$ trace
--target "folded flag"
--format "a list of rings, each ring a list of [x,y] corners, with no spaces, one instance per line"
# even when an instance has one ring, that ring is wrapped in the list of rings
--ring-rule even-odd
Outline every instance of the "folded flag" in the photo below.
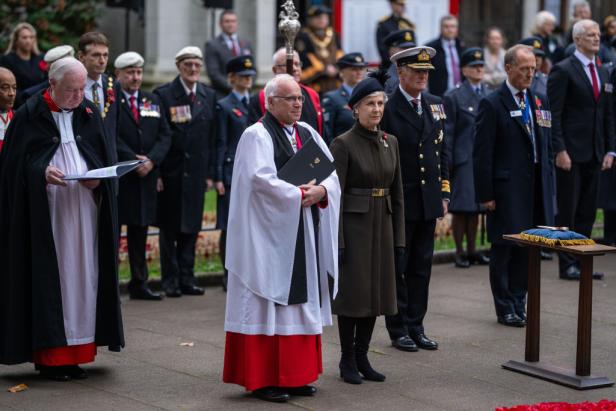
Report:
[[[535,228],[523,231],[520,235],[521,238],[525,240],[536,242],[552,246],[590,245],[595,244],[595,242],[583,235],[567,229],[558,227],[544,227]]]

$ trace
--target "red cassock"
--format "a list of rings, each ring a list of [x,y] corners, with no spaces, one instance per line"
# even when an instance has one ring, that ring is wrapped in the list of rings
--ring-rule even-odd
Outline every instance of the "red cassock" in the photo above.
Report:
[[[265,387],[300,387],[314,382],[323,371],[322,366],[321,335],[296,335],[284,336],[248,335],[231,332],[227,332],[226,337],[223,379],[224,383],[233,383],[243,386],[250,391]]]

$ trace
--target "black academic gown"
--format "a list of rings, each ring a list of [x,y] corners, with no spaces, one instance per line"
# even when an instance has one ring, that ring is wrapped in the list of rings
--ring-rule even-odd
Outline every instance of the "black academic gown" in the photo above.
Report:
[[[51,225],[44,172],[60,143],[59,132],[42,95],[37,95],[18,110],[10,125],[0,157],[0,259],[3,265],[0,276],[0,364],[14,364],[31,361],[33,351],[66,345],[59,273]],[[99,265],[95,342],[98,346],[108,346],[110,350],[119,351],[124,344],[118,285],[117,258],[117,218],[110,180],[102,180],[96,191],[99,207],[98,227]],[[73,128],[77,145],[89,168],[109,166],[111,154],[104,135],[102,120],[91,103],[84,101],[73,113]]]

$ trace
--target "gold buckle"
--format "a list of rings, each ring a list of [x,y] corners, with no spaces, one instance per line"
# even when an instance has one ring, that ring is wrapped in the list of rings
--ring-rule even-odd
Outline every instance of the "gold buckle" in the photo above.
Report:
[[[372,197],[384,197],[385,195],[385,189],[381,188],[373,188],[372,191]]]

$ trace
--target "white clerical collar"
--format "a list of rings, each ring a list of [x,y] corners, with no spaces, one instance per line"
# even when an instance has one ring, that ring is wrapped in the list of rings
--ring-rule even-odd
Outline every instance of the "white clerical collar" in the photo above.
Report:
[[[594,58],[591,60],[577,49],[576,49],[574,53],[574,54],[583,65],[585,67],[586,67],[591,63],[595,64],[596,67],[595,59]]]
[[[511,93],[516,100],[514,101],[517,101],[517,94],[520,92],[524,93],[525,97],[526,95],[526,90],[520,90],[516,88],[511,85],[508,79],[506,80],[506,84]]]
[[[182,85],[187,95],[189,95],[192,91],[192,93],[196,94],[197,83],[194,83],[192,87],[192,89],[188,87],[184,81],[181,76],[179,78]]]
[[[410,103],[415,100],[419,102],[417,103],[421,103],[421,93],[419,93],[417,97],[415,97],[411,96],[408,92],[405,91],[401,85],[399,85],[399,88],[404,97],[406,98],[409,103]]]

